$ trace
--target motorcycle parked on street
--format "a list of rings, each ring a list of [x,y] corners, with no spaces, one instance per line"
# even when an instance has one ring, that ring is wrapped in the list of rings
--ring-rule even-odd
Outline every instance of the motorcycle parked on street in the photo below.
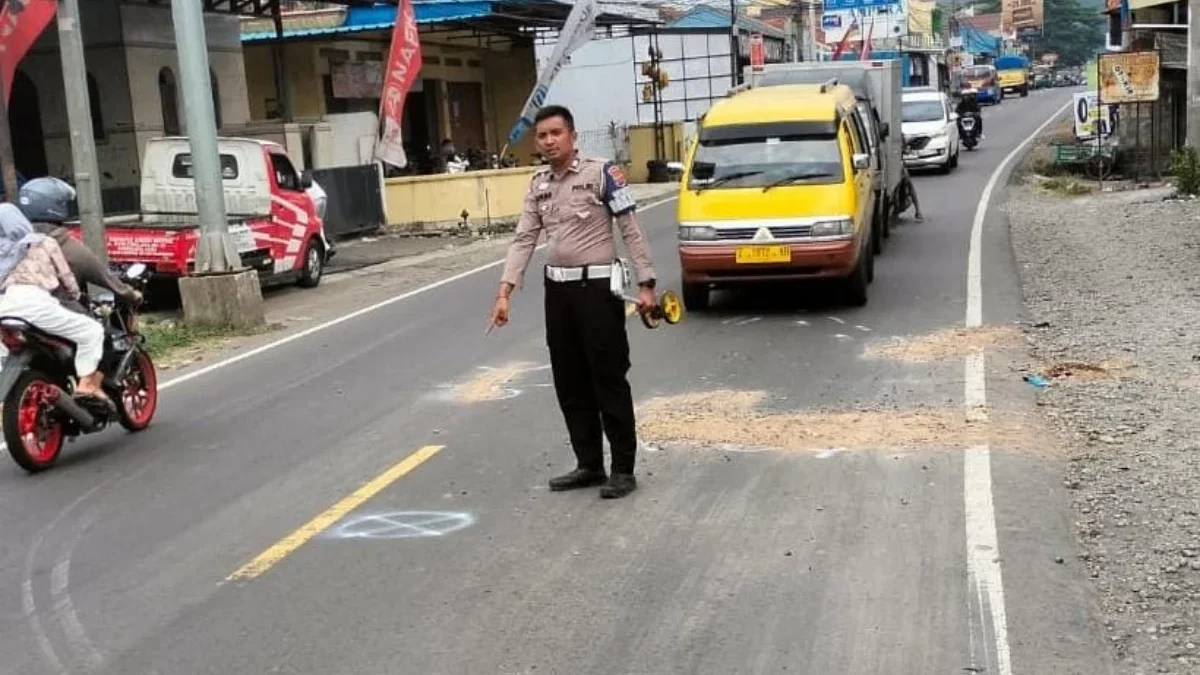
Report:
[[[974,114],[969,114],[959,119],[961,143],[969,150],[972,150],[979,144],[980,138],[978,130],[978,121]]]
[[[0,371],[0,397],[4,401],[0,419],[7,448],[14,461],[31,474],[51,468],[56,462],[66,439],[101,431],[114,421],[132,433],[149,427],[156,410],[158,398],[156,370],[146,347],[145,337],[138,332],[136,307],[119,300],[107,289],[81,300],[105,329],[104,350],[100,365],[104,377],[102,387],[116,409],[101,401],[75,399],[74,344],[37,328],[17,317],[0,317],[0,340],[9,352]],[[150,275],[145,265],[137,262],[121,274],[129,284],[143,292]]]

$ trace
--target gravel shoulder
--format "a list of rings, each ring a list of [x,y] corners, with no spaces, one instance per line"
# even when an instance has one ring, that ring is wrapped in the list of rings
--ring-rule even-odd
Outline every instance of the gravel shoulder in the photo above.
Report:
[[[1200,393],[1200,348],[1194,330],[1200,315],[1200,202],[1166,201],[1162,190],[1103,193],[1068,197],[1045,190],[1027,175],[1011,187],[1006,207],[1028,313],[1034,354],[1050,384],[1037,394],[1040,409],[1069,451],[1071,459],[1063,482],[1072,493],[1080,560],[1090,571],[1119,673],[1200,673],[1200,445],[1200,419],[1193,405]]]

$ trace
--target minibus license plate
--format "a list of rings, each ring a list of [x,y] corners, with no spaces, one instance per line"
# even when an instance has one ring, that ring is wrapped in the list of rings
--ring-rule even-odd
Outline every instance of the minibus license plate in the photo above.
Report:
[[[737,249],[735,256],[736,262],[740,264],[753,263],[791,263],[791,247],[786,245],[777,245],[775,246],[744,246]]]

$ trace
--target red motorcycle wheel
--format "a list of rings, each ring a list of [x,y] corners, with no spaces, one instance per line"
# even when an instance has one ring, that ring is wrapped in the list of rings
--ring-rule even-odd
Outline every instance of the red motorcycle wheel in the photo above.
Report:
[[[36,371],[27,371],[20,376],[4,402],[2,419],[4,436],[8,451],[16,463],[31,474],[51,468],[59,457],[65,438],[62,422],[56,419],[53,413],[53,384],[43,375]]]
[[[146,429],[150,424],[156,411],[158,394],[155,368],[148,354],[139,350],[132,361],[124,379],[118,409],[119,422],[127,431],[136,432]]]

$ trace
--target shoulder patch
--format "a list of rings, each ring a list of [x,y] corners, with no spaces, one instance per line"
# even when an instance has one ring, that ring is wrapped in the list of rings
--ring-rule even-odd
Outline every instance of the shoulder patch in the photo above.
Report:
[[[627,186],[628,182],[623,170],[622,170],[620,166],[614,163],[609,163],[606,167],[605,171],[615,187],[619,188]]]

